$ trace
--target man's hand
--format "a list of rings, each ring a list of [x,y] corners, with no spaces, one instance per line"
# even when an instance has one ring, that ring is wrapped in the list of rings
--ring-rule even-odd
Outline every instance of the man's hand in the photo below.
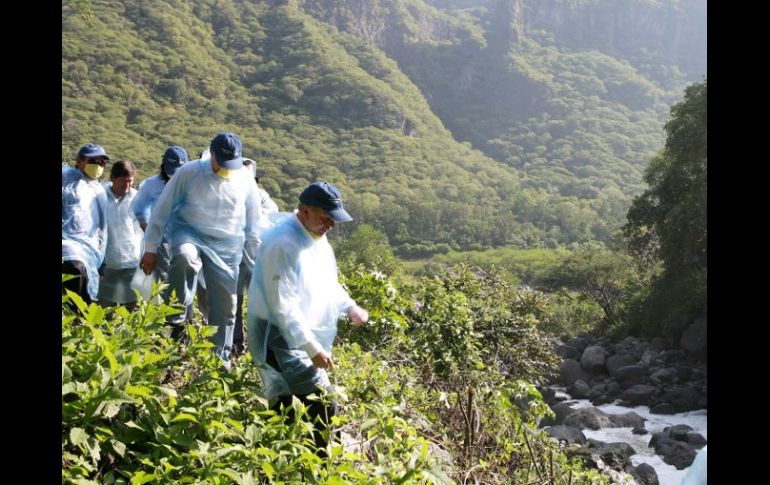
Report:
[[[153,271],[157,264],[157,254],[153,253],[145,252],[140,262],[140,267],[146,275],[150,275]]]
[[[311,359],[313,363],[317,368],[326,369],[333,369],[333,362],[330,356],[329,356],[324,352],[322,351],[317,354]]]
[[[359,327],[368,321],[369,315],[367,311],[357,305],[352,306],[347,314],[353,324],[354,325]]]

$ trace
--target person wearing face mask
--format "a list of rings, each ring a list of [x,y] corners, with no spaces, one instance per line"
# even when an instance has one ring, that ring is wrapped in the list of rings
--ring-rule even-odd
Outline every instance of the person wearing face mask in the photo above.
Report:
[[[183,147],[175,145],[168,148],[163,155],[159,173],[143,181],[140,185],[137,193],[130,207],[130,211],[139,223],[142,230],[146,230],[152,211],[167,183],[180,167],[189,161],[188,153]],[[171,259],[168,249],[168,243],[161,238],[158,242],[158,263],[155,270],[155,277],[161,281],[167,281],[169,265]]]
[[[136,297],[130,285],[140,259],[143,233],[139,223],[129,210],[137,192],[133,186],[135,167],[131,161],[120,160],[111,165],[110,181],[104,184],[108,202],[108,241],[104,261],[103,275],[99,287],[98,297],[100,306],[123,305],[133,309]]]
[[[62,166],[62,273],[76,276],[62,284],[62,291],[69,289],[75,292],[87,303],[96,300],[98,295],[99,279],[98,269],[103,261],[107,245],[108,232],[107,227],[107,195],[103,187],[98,181],[110,159],[102,147],[94,144],[87,144],[80,148],[77,155],[75,168]]]
[[[139,266],[149,275],[157,264],[158,242],[161,236],[169,242],[171,261],[168,278],[167,298],[173,291],[184,306],[192,305],[199,272],[205,276],[208,311],[208,324],[218,327],[213,339],[215,352],[222,361],[224,370],[229,370],[234,328],[237,283],[240,263],[244,255],[252,260],[260,243],[257,233],[257,227],[261,213],[258,190],[249,170],[243,169],[242,148],[240,138],[231,132],[218,133],[210,143],[210,160],[205,159],[189,162],[177,170],[161,194],[152,212],[145,234],[145,251]],[[184,323],[185,314],[168,317],[167,323],[177,328]]]
[[[248,347],[261,379],[265,396],[272,402],[271,409],[290,408],[294,395],[309,407],[308,413],[311,419],[320,418],[314,436],[319,456],[325,456],[324,449],[328,442],[323,435],[323,427],[328,426],[336,412],[336,404],[325,405],[309,398],[310,394],[334,391],[326,371],[333,368],[331,348],[337,333],[337,321],[346,315],[355,326],[362,326],[368,319],[368,312],[354,302],[339,282],[336,261],[333,250],[325,235],[338,223],[352,221],[351,217],[343,207],[340,190],[328,182],[316,182],[307,187],[299,197],[298,210],[263,235],[263,243],[258,253],[248,291],[247,333]]]

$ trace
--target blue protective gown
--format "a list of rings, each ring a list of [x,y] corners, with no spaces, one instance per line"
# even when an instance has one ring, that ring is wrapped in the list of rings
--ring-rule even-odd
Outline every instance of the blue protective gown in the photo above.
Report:
[[[227,180],[216,175],[208,159],[188,162],[177,170],[166,186],[152,211],[145,235],[145,252],[157,253],[158,242],[162,236],[170,243],[172,258],[183,243],[192,243],[220,267],[237,277],[237,271],[244,249],[253,258],[259,243],[257,228],[261,212],[259,194],[256,185],[247,170],[238,170]],[[227,269],[235,267],[234,271]]]
[[[90,179],[77,169],[70,167],[62,167],[62,261],[68,261],[75,260],[84,263],[88,277],[87,290],[92,300],[97,301],[99,283],[98,269],[103,262],[107,245],[107,195],[102,185],[96,180]]]

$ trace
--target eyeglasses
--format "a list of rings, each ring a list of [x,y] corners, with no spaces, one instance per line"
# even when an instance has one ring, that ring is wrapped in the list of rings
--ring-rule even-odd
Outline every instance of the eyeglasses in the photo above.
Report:
[[[105,166],[107,162],[105,159],[96,159],[90,158],[88,159],[87,160],[87,164],[98,164],[102,166]]]

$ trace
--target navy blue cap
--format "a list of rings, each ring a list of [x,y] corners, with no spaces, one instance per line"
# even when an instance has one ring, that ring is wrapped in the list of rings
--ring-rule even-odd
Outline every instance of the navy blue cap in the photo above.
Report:
[[[168,148],[163,155],[162,160],[163,169],[169,177],[175,173],[177,169],[186,163],[189,159],[188,153],[182,146],[175,145]]]
[[[211,152],[215,155],[216,161],[219,166],[229,170],[238,169],[242,167],[242,147],[241,142],[238,136],[229,132],[216,134],[210,145]]]
[[[79,149],[77,156],[78,159],[85,157],[85,158],[89,158],[102,157],[108,160],[110,160],[105,151],[100,145],[92,144],[86,144]]]
[[[300,196],[300,202],[309,206],[319,207],[323,209],[330,218],[337,222],[346,222],[354,220],[343,207],[341,192],[333,185],[327,182],[316,182],[307,187]]]

